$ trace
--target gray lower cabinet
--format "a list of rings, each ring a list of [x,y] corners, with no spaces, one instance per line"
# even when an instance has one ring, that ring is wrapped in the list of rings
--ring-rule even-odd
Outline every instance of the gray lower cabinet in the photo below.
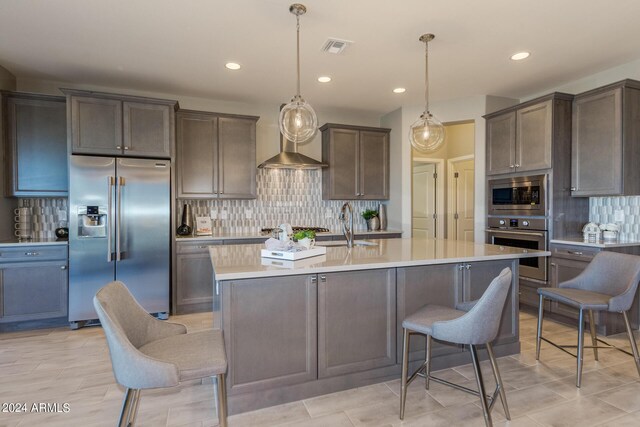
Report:
[[[571,195],[576,196],[623,196],[640,194],[640,170],[637,166],[637,161],[640,156],[640,145],[638,141],[640,134],[640,81],[627,80],[587,92],[576,96],[573,103],[572,161],[571,168],[572,172]]]
[[[323,199],[337,199],[384,200],[389,199],[389,137],[390,129],[361,127],[328,123],[321,127],[322,135],[322,152],[323,162],[328,163],[329,167],[322,170],[323,180]]]
[[[199,243],[188,243],[178,242],[176,246],[176,278],[177,282],[174,288],[174,312],[179,314],[211,311],[213,302],[213,270],[208,250],[208,246],[214,244],[220,244],[215,242]]]
[[[62,318],[67,316],[68,275],[66,246],[47,248],[39,246],[32,247],[15,247],[0,250],[4,262],[0,262],[0,323],[16,322]]]
[[[174,128],[176,101],[66,89],[61,90],[67,95],[68,111],[68,119],[72,154],[85,154],[157,158],[171,158],[174,141]]]
[[[402,358],[403,320],[428,303],[451,307],[462,301],[462,285],[459,264],[446,264],[442,265],[397,268],[397,361],[401,364]],[[423,336],[417,335],[411,337],[411,343],[409,361],[424,360],[425,354],[425,340]],[[457,345],[433,340],[432,357],[462,352],[461,347]]]
[[[395,268],[375,270],[320,274],[318,286],[318,378],[323,378],[367,370],[396,364],[396,283]]]
[[[65,98],[61,97],[10,92],[2,92],[3,108],[4,138],[6,154],[6,167],[7,177],[6,195],[21,197],[66,197],[68,193],[67,152],[67,127]]]
[[[317,275],[298,275],[281,277],[237,280],[222,283],[222,301],[223,327],[229,368],[227,377],[229,394],[241,393],[245,391],[256,391],[315,380],[318,374],[317,357]]]
[[[182,110],[177,113],[177,179],[178,197],[196,199],[200,198],[245,199],[256,198],[256,123],[259,117],[231,115],[196,111]]]

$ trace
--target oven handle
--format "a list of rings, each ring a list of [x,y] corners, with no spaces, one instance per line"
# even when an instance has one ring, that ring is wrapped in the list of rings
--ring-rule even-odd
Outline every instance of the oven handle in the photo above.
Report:
[[[484,231],[491,233],[501,233],[510,234],[523,235],[527,235],[541,237],[545,237],[545,234],[536,232],[514,231],[505,230],[497,229],[487,229]]]

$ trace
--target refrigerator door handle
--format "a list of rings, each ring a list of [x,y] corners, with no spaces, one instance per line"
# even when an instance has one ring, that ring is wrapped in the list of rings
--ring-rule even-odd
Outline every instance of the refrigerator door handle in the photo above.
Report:
[[[116,221],[117,225],[116,240],[116,261],[121,261],[122,257],[121,248],[121,236],[123,228],[122,225],[122,214],[121,216],[122,208],[122,203],[121,188],[125,185],[125,181],[123,177],[118,177],[117,194],[117,198],[116,202],[117,206],[117,216]]]
[[[107,216],[107,225],[108,229],[106,235],[107,233],[107,261],[112,263],[113,259],[112,244],[113,216],[112,201],[113,197],[114,177],[112,176],[107,176],[108,186]]]

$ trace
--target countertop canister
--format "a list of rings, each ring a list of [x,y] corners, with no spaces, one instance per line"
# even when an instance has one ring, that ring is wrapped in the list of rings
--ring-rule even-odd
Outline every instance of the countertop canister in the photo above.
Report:
[[[385,205],[381,203],[378,208],[378,216],[380,223],[380,230],[386,230],[387,228],[387,220],[386,205]]]

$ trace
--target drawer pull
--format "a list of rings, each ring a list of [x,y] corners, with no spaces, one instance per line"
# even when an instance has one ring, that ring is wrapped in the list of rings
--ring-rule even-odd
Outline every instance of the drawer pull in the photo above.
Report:
[[[579,251],[573,251],[569,250],[568,252],[569,254],[578,255],[583,255],[583,252]]]
[[[65,270],[68,268],[65,266],[61,266],[60,268],[61,270]]]
[[[198,247],[198,248],[205,249],[206,249],[209,247],[205,245],[201,245],[199,246]]]
[[[25,256],[38,256],[41,254],[38,252],[25,252]]]

